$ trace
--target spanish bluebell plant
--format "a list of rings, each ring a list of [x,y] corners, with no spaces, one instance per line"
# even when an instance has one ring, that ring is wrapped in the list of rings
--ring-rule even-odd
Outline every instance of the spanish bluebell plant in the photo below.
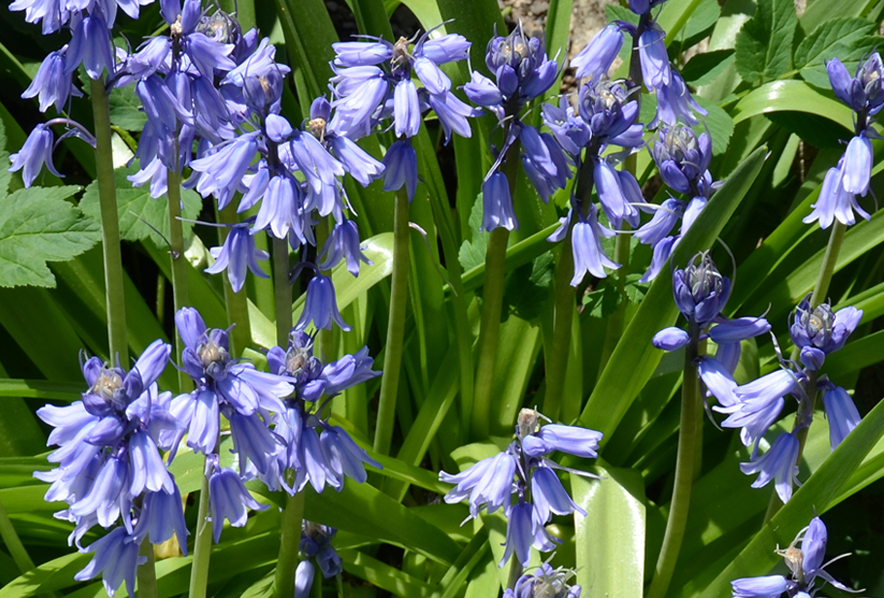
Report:
[[[161,544],[176,535],[185,553],[187,532],[180,493],[158,450],[169,450],[182,425],[171,411],[171,392],[159,392],[156,381],[169,362],[171,347],[158,339],[149,346],[129,371],[104,363],[97,357],[81,360],[81,368],[88,387],[81,400],[64,407],[47,405],[38,410],[39,418],[54,428],[47,443],[60,447],[47,456],[58,467],[48,472],[36,472],[35,477],[51,483],[44,498],[49,502],[64,501],[70,506],[54,516],[76,524],[67,541],[81,551],[94,554],[89,564],[74,576],[82,581],[101,575],[108,595],[113,596],[124,581],[130,596],[134,594],[136,568],[148,560],[139,553],[145,538],[152,544]],[[81,540],[96,525],[112,531],[86,547],[81,546]]]
[[[456,503],[467,499],[471,518],[478,517],[483,510],[490,514],[501,508],[507,520],[505,550],[498,566],[503,567],[512,555],[515,571],[528,565],[532,547],[542,552],[551,552],[560,541],[549,533],[545,527],[554,515],[566,515],[576,512],[586,515],[585,510],[574,502],[563,487],[554,470],[563,469],[574,474],[595,477],[588,473],[562,467],[546,456],[555,451],[559,451],[582,458],[595,458],[602,435],[596,431],[578,427],[550,423],[541,426],[542,415],[531,409],[521,409],[515,429],[515,438],[504,451],[480,461],[458,474],[439,473],[440,480],[457,485],[443,497],[447,503]]]
[[[324,578],[328,579],[340,575],[343,569],[341,559],[334,547],[332,542],[337,532],[335,528],[304,520],[301,533],[300,550],[305,558],[299,563],[296,575],[296,587],[295,594],[296,598],[305,598],[309,595],[315,576],[315,568],[311,560],[315,560]]]
[[[513,588],[507,588],[503,593],[503,598],[532,598],[536,597],[561,598],[577,598],[581,596],[582,589],[580,585],[568,583],[576,572],[559,567],[554,569],[547,563],[542,563],[534,573],[522,575],[517,581]]]
[[[786,549],[777,549],[776,553],[782,557],[789,571],[789,575],[773,575],[735,579],[731,583],[734,598],[779,598],[784,595],[790,598],[815,596],[827,583],[843,592],[860,592],[864,590],[854,590],[835,579],[825,568],[834,561],[848,555],[844,554],[825,563],[825,556],[828,537],[827,528],[819,517],[814,517],[808,526],[801,530]]]
[[[741,429],[741,439],[744,445],[753,446],[752,461],[741,465],[744,474],[760,474],[752,487],[763,487],[774,479],[777,495],[784,504],[791,498],[794,484],[798,483],[798,460],[800,453],[799,433],[812,425],[816,395],[821,392],[829,427],[830,446],[833,451],[860,421],[860,416],[847,391],[819,373],[828,355],[842,348],[861,320],[864,311],[849,306],[835,312],[825,302],[811,309],[809,294],[796,308],[790,330],[792,340],[799,352],[799,361],[781,359],[780,368],[747,384],[737,386],[723,374],[716,395],[721,403],[713,409],[729,415],[721,426]],[[795,427],[790,433],[781,433],[765,454],[758,458],[759,445],[763,436],[779,417],[785,405],[785,396],[793,396],[798,403]]]

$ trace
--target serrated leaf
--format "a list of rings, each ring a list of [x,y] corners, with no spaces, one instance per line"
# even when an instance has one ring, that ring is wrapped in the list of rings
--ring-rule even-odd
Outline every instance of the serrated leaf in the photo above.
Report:
[[[127,131],[139,131],[143,130],[147,120],[146,114],[140,110],[141,102],[136,95],[132,86],[115,89],[108,99],[111,123]]]
[[[792,0],[760,0],[754,17],[744,25],[737,37],[736,44],[736,67],[741,77],[750,84],[757,85],[777,78],[792,68],[792,45],[798,22]]]
[[[592,292],[585,295],[583,299],[584,313],[588,312],[591,317],[605,318],[609,316],[616,310],[618,303],[618,299],[616,289],[610,286],[604,286],[603,288]]]
[[[483,200],[481,192],[473,204],[469,219],[469,225],[472,232],[472,240],[464,241],[459,250],[459,260],[465,273],[473,268],[484,264],[488,241],[489,233],[480,230],[482,220],[483,208]]]
[[[75,186],[21,189],[8,196],[0,207],[0,286],[8,287],[29,285],[47,287],[55,287],[55,278],[45,264],[50,261],[65,261],[88,250],[99,241],[100,231],[96,222],[83,216],[77,208],[65,200],[81,189]]]
[[[874,25],[867,20],[858,18],[841,17],[824,22],[799,44],[795,52],[794,65],[796,69],[823,63],[827,60],[836,56],[844,61],[843,50],[873,31]]]
[[[138,171],[134,166],[118,169],[114,171],[121,236],[126,241],[138,241],[149,238],[159,247],[165,247],[169,238],[168,205],[165,197],[155,199],[150,197],[148,186],[135,188],[126,177]],[[88,186],[80,204],[81,210],[97,222],[100,217],[99,193],[96,180]],[[195,219],[200,212],[202,201],[198,194],[191,190],[182,190],[182,219]],[[182,221],[185,237],[188,236],[193,224],[186,221]],[[150,227],[157,229],[159,234]]]
[[[713,156],[722,154],[727,150],[729,142],[734,130],[734,123],[729,114],[715,103],[700,97],[696,97],[697,102],[709,113],[705,117],[698,115],[702,122],[693,128],[698,134],[707,131],[712,141]]]

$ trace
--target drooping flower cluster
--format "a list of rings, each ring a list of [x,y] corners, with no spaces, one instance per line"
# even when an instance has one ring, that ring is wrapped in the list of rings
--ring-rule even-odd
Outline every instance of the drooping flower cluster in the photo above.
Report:
[[[835,95],[855,112],[855,135],[847,145],[847,149],[837,165],[827,171],[819,196],[813,210],[803,221],[807,224],[818,220],[821,228],[826,229],[836,220],[847,226],[855,224],[854,211],[868,221],[871,217],[857,202],[856,195],[865,196],[869,190],[873,157],[871,139],[879,137],[872,126],[884,103],[881,80],[884,75],[884,65],[878,52],[874,52],[859,64],[854,78],[850,76],[845,66],[836,57],[827,62],[828,76]]]
[[[492,111],[505,129],[503,142],[499,150],[492,145],[492,151],[496,158],[483,183],[483,218],[481,230],[489,231],[499,227],[514,231],[519,225],[513,207],[510,185],[515,184],[499,169],[510,151],[520,141],[524,150],[521,154],[522,166],[543,200],[547,201],[554,191],[565,187],[571,169],[551,133],[543,133],[522,121],[523,108],[527,102],[545,93],[555,82],[559,68],[556,59],[548,58],[541,37],[526,37],[520,22],[507,37],[494,36],[488,43],[485,59],[487,69],[495,75],[495,82],[475,70],[471,75],[471,81],[464,86],[465,93],[473,102]]]
[[[47,458],[58,467],[48,472],[37,472],[34,476],[51,484],[44,498],[49,502],[62,501],[69,503],[69,508],[56,514],[57,518],[73,522],[76,526],[68,539],[82,551],[94,553],[93,559],[74,579],[85,580],[101,574],[108,594],[112,596],[124,580],[130,595],[134,592],[136,568],[144,559],[139,556],[140,545],[147,538],[152,544],[161,544],[176,534],[185,552],[187,534],[180,493],[159,452],[172,448],[171,440],[180,433],[181,425],[171,411],[171,392],[160,393],[156,382],[169,361],[171,346],[159,340],[151,344],[128,372],[118,365],[111,368],[95,356],[82,363],[83,375],[89,387],[80,400],[64,407],[48,405],[38,410],[38,417],[54,428],[47,443],[60,446]],[[84,549],[79,541],[95,524],[112,531]]]
[[[811,598],[827,583],[841,591],[852,592],[856,591],[836,580],[825,568],[831,561],[824,563],[827,540],[827,528],[819,517],[814,517],[808,526],[801,531],[786,549],[776,551],[784,560],[790,572],[790,576],[776,575],[737,579],[731,582],[734,598],[779,598],[784,595],[790,598]]]
[[[322,492],[327,484],[339,491],[343,488],[344,478],[348,477],[362,484],[367,478],[364,463],[381,470],[381,465],[372,459],[356,444],[345,430],[328,422],[328,402],[340,392],[380,375],[380,371],[372,370],[373,362],[366,347],[354,354],[324,365],[313,353],[313,339],[302,330],[292,329],[287,349],[275,346],[267,352],[269,370],[293,382],[295,392],[285,399],[283,409],[276,412],[272,419],[275,425],[275,434],[284,441],[273,457],[273,463],[268,471],[258,471],[257,475],[273,490],[281,487],[291,494],[301,491],[308,482],[318,492]],[[290,483],[285,476],[286,469],[294,471],[294,483]]]
[[[648,282],[656,278],[683,236],[691,226],[707,203],[714,191],[721,184],[713,182],[708,167],[712,157],[712,143],[706,132],[698,136],[691,128],[681,124],[671,126],[661,126],[657,133],[655,143],[651,152],[663,181],[674,190],[692,199],[685,201],[670,197],[659,207],[648,205],[647,209],[653,210],[653,218],[637,230],[635,236],[640,242],[651,246],[653,253],[651,265],[641,278],[641,282]],[[681,224],[678,234],[669,235],[680,218]]]
[[[450,79],[439,69],[439,65],[466,59],[471,45],[463,36],[452,34],[433,36],[432,30],[420,36],[410,49],[410,40],[403,37],[394,43],[378,38],[365,37],[373,41],[352,41],[332,44],[335,51],[333,86],[335,114],[329,125],[340,135],[353,138],[367,135],[378,125],[390,117],[395,135],[402,138],[389,147],[384,159],[386,170],[384,189],[388,191],[406,188],[410,201],[414,197],[417,181],[417,157],[410,140],[419,133],[423,112],[432,109],[441,123],[448,142],[452,131],[463,137],[472,136],[468,120],[476,111],[456,97],[452,91]],[[415,74],[423,87],[416,86],[411,74]]]
[[[587,198],[577,197],[587,191],[579,183],[586,177],[582,169],[591,169],[600,202],[609,223],[617,229],[624,220],[633,226],[638,224],[639,213],[635,206],[644,202],[641,191],[633,175],[625,170],[617,171],[612,163],[617,155],[601,155],[612,145],[623,147],[627,153],[643,144],[641,123],[637,123],[639,108],[638,102],[629,98],[627,81],[591,80],[583,85],[579,93],[577,111],[563,97],[558,107],[548,104],[543,105],[543,120],[553,132],[557,141],[577,167],[577,183],[572,198],[571,209],[558,228],[547,240],[556,243],[564,239],[574,218],[571,240],[575,269],[571,284],[576,287],[587,273],[598,278],[605,278],[605,267],[615,269],[621,267],[606,255],[600,238],[613,236],[614,232],[598,223],[598,207]]]
[[[543,563],[534,573],[522,575],[516,582],[514,588],[506,588],[502,598],[579,598],[582,590],[581,586],[576,584],[570,586],[569,580],[575,575],[575,571],[559,567],[554,569],[547,563]]]
[[[304,520],[302,524],[302,530],[300,544],[300,551],[303,557],[297,567],[295,586],[296,584],[295,598],[305,598],[309,595],[316,569],[310,559],[315,559],[325,579],[331,578],[341,573],[342,569],[342,562],[331,542],[338,531],[334,528]]]
[[[595,458],[601,433],[590,429],[556,424],[540,425],[541,414],[531,409],[522,409],[519,414],[515,437],[505,451],[482,460],[459,474],[449,474],[443,471],[439,475],[440,480],[457,485],[444,498],[447,503],[457,503],[467,498],[471,518],[477,517],[482,510],[492,513],[502,508],[508,520],[505,552],[499,566],[503,566],[512,554],[524,566],[528,565],[531,547],[544,552],[552,551],[560,540],[549,534],[545,526],[554,515],[566,515],[576,511],[584,515],[585,511],[570,498],[553,469],[564,469],[546,456],[556,450],[584,458]],[[573,474],[592,476],[586,473],[568,469]]]
[[[740,465],[745,474],[760,474],[752,486],[761,487],[774,480],[778,495],[785,504],[792,496],[793,484],[797,482],[799,447],[798,432],[812,425],[814,403],[817,392],[821,392],[830,432],[830,446],[833,451],[860,421],[859,413],[846,390],[836,386],[818,373],[828,355],[840,349],[861,320],[863,312],[853,307],[846,307],[834,313],[828,304],[820,304],[812,309],[807,295],[796,309],[790,331],[793,342],[800,350],[799,363],[781,359],[781,368],[747,384],[738,387],[721,377],[722,384],[714,391],[721,404],[713,409],[729,415],[721,426],[741,429],[741,439],[745,446],[753,445],[752,462]],[[781,413],[785,405],[784,396],[792,395],[798,402],[797,422],[792,432],[781,434],[765,454],[757,458],[760,440]]]

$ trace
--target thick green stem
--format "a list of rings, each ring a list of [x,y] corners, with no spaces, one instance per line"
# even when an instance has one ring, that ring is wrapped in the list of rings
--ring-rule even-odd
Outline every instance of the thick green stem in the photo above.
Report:
[[[524,570],[521,564],[515,554],[512,554],[510,561],[510,568],[508,573],[507,588],[514,590],[518,580],[523,574]]]
[[[471,423],[471,435],[474,440],[487,438],[490,428],[490,417],[491,397],[495,368],[505,281],[505,257],[509,236],[509,229],[497,228],[491,231],[486,251],[484,284],[483,289],[483,304],[478,345],[479,357],[476,371],[474,399]]]
[[[698,452],[702,446],[696,442],[702,419],[701,392],[697,368],[694,362],[698,354],[699,330],[695,323],[690,325],[691,342],[686,346],[682,392],[682,403],[673,494],[662,547],[657,562],[654,577],[647,594],[648,598],[664,598],[669,587],[683,540],[689,510],[692,487],[695,476],[694,461],[699,457]]]
[[[276,320],[277,343],[285,349],[288,344],[288,339],[292,326],[292,286],[289,280],[289,247],[286,240],[272,237],[272,246],[273,274]]]
[[[377,423],[373,446],[374,450],[381,454],[388,454],[390,448],[394,424],[403,350],[404,330],[408,296],[409,248],[409,204],[406,190],[402,188],[397,192],[395,204],[393,262],[389,315],[385,347],[385,355],[378,409]]]
[[[173,170],[167,170],[168,193],[168,208],[170,239],[169,238],[171,260],[173,303],[175,313],[189,304],[187,277],[187,264],[184,254],[184,248],[183,227],[180,219],[181,213],[181,199],[180,174]],[[182,369],[178,370],[179,392],[188,392],[192,387],[192,382],[186,371]],[[175,337],[176,345],[176,355],[181,355],[184,348],[180,335],[176,329]]]
[[[286,503],[282,516],[281,529],[280,548],[274,578],[274,589],[273,593],[276,598],[290,598],[293,594],[296,569],[299,562],[299,548],[304,508],[304,493],[300,492],[292,496],[287,496]],[[294,482],[293,477],[289,482]]]
[[[148,541],[143,541],[140,548],[140,555],[146,557],[147,561],[142,565],[137,567],[138,598],[156,598],[159,596],[158,591],[155,564],[154,546]]]
[[[248,310],[248,297],[244,287],[238,292],[234,291],[226,275],[223,280],[225,303],[228,320],[228,325],[234,325],[230,335],[231,353],[240,357],[251,340],[250,320]],[[235,210],[235,206],[231,203],[222,210],[218,210],[216,205],[216,221],[221,224],[238,224],[239,220]],[[223,244],[230,231],[227,227],[218,229],[219,243]]]
[[[121,256],[120,237],[114,174],[108,97],[103,80],[90,80],[95,130],[97,179],[99,191],[105,283],[107,300],[109,355],[112,364],[117,358],[125,368],[128,364],[128,350],[123,271]]]
[[[198,509],[191,575],[188,596],[192,598],[206,598],[210,559],[212,546],[212,527],[207,519],[209,507],[209,492],[208,477],[204,474],[202,479]]]
[[[813,309],[823,303],[828,291],[846,231],[847,226],[836,220],[832,228],[824,257],[810,300],[810,308]],[[807,417],[812,417],[818,393],[816,387],[816,372],[812,372],[807,384],[809,414],[805,414],[800,408],[796,416],[792,431],[800,443],[797,461],[799,464],[806,444],[809,427],[801,425]],[[773,491],[764,520],[764,526],[776,514],[783,505],[777,493]],[[797,361],[800,354],[800,348],[796,346],[791,353],[791,361]]]

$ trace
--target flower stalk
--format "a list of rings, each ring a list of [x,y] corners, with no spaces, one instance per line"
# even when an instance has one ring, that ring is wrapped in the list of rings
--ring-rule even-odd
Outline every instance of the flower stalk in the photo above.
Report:
[[[188,305],[187,263],[184,257],[184,249],[183,228],[181,220],[181,198],[180,175],[177,171],[171,169],[167,171],[168,189],[167,193],[170,234],[170,250],[172,277],[172,286],[174,313]],[[192,385],[186,371],[178,369],[179,392],[186,392],[190,390]],[[175,338],[175,346],[176,354],[181,354],[184,348],[180,335],[176,329]],[[176,146],[175,152],[176,156],[178,151]]]
[[[292,495],[286,495],[286,503],[282,515],[280,541],[280,549],[274,574],[273,595],[277,598],[289,598],[294,591],[295,573],[299,560],[299,549],[304,509],[305,495],[302,491]],[[294,482],[292,474],[289,481]]]
[[[153,544],[147,541],[141,543],[140,552],[141,556],[145,557],[147,561],[137,569],[138,592],[138,598],[157,598],[159,597],[155,567],[155,557]]]
[[[374,450],[381,454],[389,454],[395,417],[395,409],[399,383],[403,350],[404,330],[408,296],[409,246],[409,202],[407,190],[403,187],[396,194],[394,218],[394,239],[389,318],[386,337],[384,365],[379,400],[377,423],[373,446]]]
[[[212,527],[208,521],[209,493],[209,483],[208,476],[204,474],[202,478],[198,508],[198,512],[191,573],[188,596],[192,598],[205,598],[207,593],[208,577],[212,544]]]
[[[228,325],[235,325],[230,333],[231,352],[240,356],[251,340],[250,320],[248,310],[248,299],[247,294],[242,288],[239,293],[234,290],[229,278],[223,277],[223,282],[225,303],[228,319]],[[216,203],[216,221],[221,224],[235,224],[239,222],[234,205],[230,204],[223,209],[219,210]],[[226,238],[230,233],[230,228],[223,227],[218,229],[219,243],[223,246]],[[176,312],[178,307],[176,303]]]
[[[107,305],[109,352],[110,361],[117,359],[124,364],[128,363],[128,351],[126,315],[118,213],[115,188],[108,95],[103,80],[90,80],[92,103],[95,127],[97,179],[99,190],[104,270]]]

